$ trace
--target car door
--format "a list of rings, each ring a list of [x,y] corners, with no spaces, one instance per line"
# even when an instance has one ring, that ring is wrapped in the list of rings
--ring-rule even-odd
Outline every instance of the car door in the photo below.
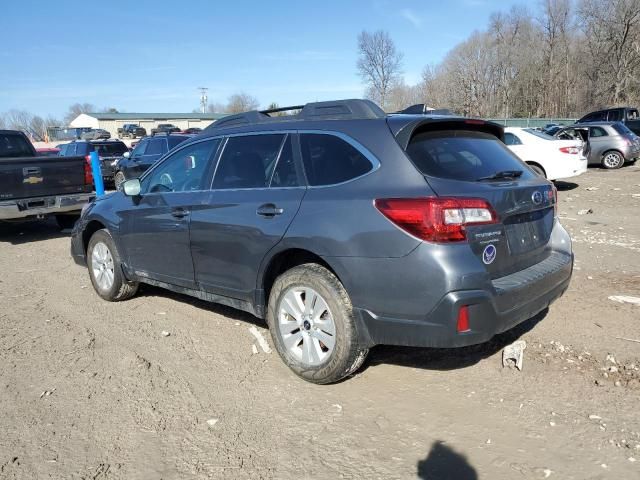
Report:
[[[231,136],[227,138],[219,158],[207,204],[202,208],[193,211],[191,218],[191,244],[197,284],[204,290],[228,297],[253,302],[257,272],[264,257],[282,238],[298,210],[306,189],[303,183],[295,132]]]
[[[204,207],[208,198],[209,191],[202,188],[207,184],[206,173],[220,141],[219,139],[207,139],[187,145],[168,156],[141,180],[141,194],[136,197],[129,197],[130,205],[118,213],[122,218],[120,235],[127,257],[128,264],[139,277],[148,278],[171,284],[190,288],[194,287],[194,271],[190,248],[189,226],[192,213]]]
[[[597,126],[589,126],[589,140],[590,150],[588,159],[588,163],[595,164],[600,164],[603,153],[610,148],[610,140],[606,131],[603,127]]]

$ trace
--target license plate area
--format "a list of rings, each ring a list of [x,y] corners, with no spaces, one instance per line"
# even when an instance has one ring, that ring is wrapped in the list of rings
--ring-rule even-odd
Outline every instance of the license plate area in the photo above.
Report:
[[[503,222],[509,250],[512,255],[517,255],[529,252],[547,244],[549,240],[553,225],[553,208],[524,213],[510,217]]]

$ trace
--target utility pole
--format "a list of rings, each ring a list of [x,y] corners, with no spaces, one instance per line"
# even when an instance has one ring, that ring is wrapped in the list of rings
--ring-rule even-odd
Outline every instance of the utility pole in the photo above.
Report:
[[[198,91],[199,89],[201,93],[200,96],[200,101],[201,111],[202,113],[206,113],[206,109],[208,101],[207,94],[208,87],[198,87]]]

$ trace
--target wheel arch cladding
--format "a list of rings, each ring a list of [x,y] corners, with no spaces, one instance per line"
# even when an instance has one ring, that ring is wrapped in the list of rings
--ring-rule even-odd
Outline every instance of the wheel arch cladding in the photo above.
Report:
[[[91,220],[87,225],[84,230],[82,235],[83,243],[84,254],[86,255],[89,242],[94,233],[102,229],[105,229],[106,227],[103,223],[97,220]]]

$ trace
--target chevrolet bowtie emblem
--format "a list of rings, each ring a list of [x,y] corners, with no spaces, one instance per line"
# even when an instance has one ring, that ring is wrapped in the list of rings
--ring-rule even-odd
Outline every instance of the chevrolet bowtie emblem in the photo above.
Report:
[[[28,184],[35,184],[42,183],[43,181],[43,177],[29,176],[31,177],[28,177],[23,180],[23,183]]]

